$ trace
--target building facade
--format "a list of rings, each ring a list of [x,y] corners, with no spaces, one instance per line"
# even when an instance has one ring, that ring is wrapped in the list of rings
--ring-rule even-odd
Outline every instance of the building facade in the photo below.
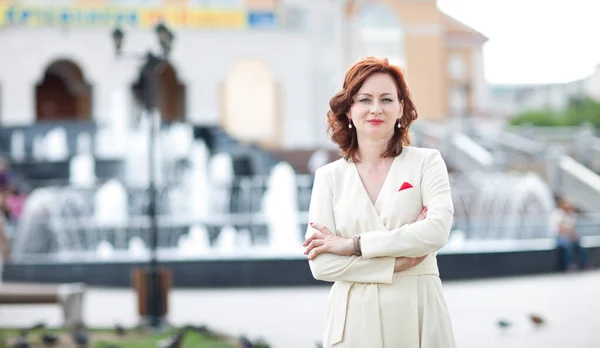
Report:
[[[243,140],[270,148],[290,149],[313,148],[329,144],[325,132],[325,115],[330,97],[340,88],[345,71],[352,62],[365,55],[385,56],[404,69],[421,117],[433,121],[441,121],[460,113],[484,113],[490,104],[483,68],[482,46],[487,39],[472,29],[439,11],[434,0],[325,1],[319,0],[59,0],[50,2],[39,0],[0,0],[0,123],[3,127],[33,124],[37,122],[69,119],[92,120],[103,127],[119,123],[133,124],[140,113],[133,99],[132,87],[138,78],[142,60],[128,57],[129,53],[143,54],[149,49],[157,52],[158,46],[153,27],[161,21],[174,31],[175,37],[168,64],[159,71],[160,86],[158,102],[163,118],[168,121],[185,121],[199,125],[221,125],[229,132]],[[116,58],[111,32],[118,27],[124,31],[123,57]]]

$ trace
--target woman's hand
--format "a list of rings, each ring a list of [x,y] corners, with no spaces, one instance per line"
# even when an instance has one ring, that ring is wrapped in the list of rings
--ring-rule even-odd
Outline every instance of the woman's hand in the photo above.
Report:
[[[406,270],[415,266],[421,263],[429,255],[425,255],[420,257],[415,258],[401,257],[396,257],[395,263],[394,272],[398,272]],[[425,219],[427,214],[427,207],[425,206],[420,214],[415,221],[416,222]]]
[[[394,272],[400,272],[406,270],[415,266],[421,263],[428,255],[426,255],[419,257],[415,258],[401,257],[397,257],[395,261],[394,270]]]
[[[314,260],[319,254],[326,253],[330,253],[345,256],[351,256],[354,252],[354,245],[353,240],[334,235],[326,226],[316,223],[310,223],[310,226],[315,230],[313,234],[307,237],[303,246],[306,247],[304,254],[307,255],[309,260]]]

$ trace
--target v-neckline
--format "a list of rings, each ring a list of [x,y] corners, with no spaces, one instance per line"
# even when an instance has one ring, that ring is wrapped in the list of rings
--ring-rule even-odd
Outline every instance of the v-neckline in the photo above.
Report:
[[[384,192],[390,178],[390,173],[392,173],[395,164],[399,156],[394,157],[379,191],[376,196],[374,201],[372,201],[364,184],[361,177],[356,163],[352,161],[351,164],[352,165],[357,179],[363,193],[373,209],[374,209],[379,216],[380,212],[378,208],[378,203],[380,200],[383,192]]]

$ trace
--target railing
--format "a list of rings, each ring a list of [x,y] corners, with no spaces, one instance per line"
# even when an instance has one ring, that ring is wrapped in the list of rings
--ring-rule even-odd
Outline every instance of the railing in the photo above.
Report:
[[[498,139],[511,138],[516,141],[514,141],[513,147],[527,146],[526,139],[537,145],[534,146],[545,148],[551,144],[559,144],[563,146],[572,157],[595,172],[600,173],[600,137],[596,136],[596,132],[594,126],[586,123],[580,126],[549,127],[519,126],[507,126],[506,129]]]
[[[546,143],[560,143],[567,144],[571,142],[576,138],[578,133],[582,128],[582,126],[537,126],[526,125],[522,126],[507,126],[505,130],[539,142]]]
[[[492,134],[480,134],[477,142],[484,143],[487,148],[497,156],[503,156],[504,161],[508,167],[527,170],[530,170],[545,163],[545,152],[546,148],[541,143],[524,137],[517,134],[505,131],[499,131]]]
[[[450,136],[449,144],[446,153],[447,157],[452,165],[461,171],[469,172],[470,171],[482,171],[503,170],[502,165],[498,160],[498,158],[495,159],[491,152],[488,151],[469,137],[462,133],[455,133]]]
[[[586,126],[579,130],[576,137],[573,141],[572,148],[572,153],[576,159],[596,173],[600,173],[600,137],[595,136],[595,129],[591,126]]]
[[[600,176],[588,168],[600,161],[600,140],[594,136],[594,130],[588,126],[578,127],[559,127],[553,130],[549,127],[506,127],[511,131],[502,130],[479,134],[480,141],[485,143],[487,147],[505,155],[507,166],[516,169],[528,171],[534,171],[544,176],[555,194],[566,198],[573,202],[578,208],[588,212],[600,212]],[[561,145],[561,141],[570,141],[573,143],[568,146]],[[568,156],[568,152],[575,153],[575,158]],[[576,161],[580,160],[583,164]]]
[[[421,121],[420,123],[416,124],[413,129],[413,136],[415,145],[422,147],[435,148],[441,152],[448,164],[457,170],[464,172],[477,171],[493,171],[498,170],[502,171],[504,167],[503,159],[499,156],[495,156],[489,151],[462,132],[454,130],[452,126],[435,124]]]
[[[600,212],[600,176],[585,166],[568,156],[564,154],[564,150],[560,148],[553,148],[550,153],[550,160],[548,170],[549,182],[556,194],[566,197],[582,210],[594,212]]]

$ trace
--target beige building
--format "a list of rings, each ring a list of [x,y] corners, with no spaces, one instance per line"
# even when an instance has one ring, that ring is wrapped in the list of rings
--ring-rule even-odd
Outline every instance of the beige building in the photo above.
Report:
[[[124,50],[139,52],[157,48],[153,27],[160,20],[173,30],[175,38],[168,65],[161,71],[158,104],[164,119],[168,121],[182,120],[195,125],[219,125],[235,136],[247,142],[280,149],[311,149],[329,144],[324,127],[329,98],[340,88],[346,68],[361,56],[384,56],[403,67],[422,119],[438,121],[464,114],[477,115],[485,114],[489,106],[488,88],[484,77],[482,47],[487,38],[440,11],[435,0],[194,0],[18,0],[0,0],[0,125],[4,127],[72,119],[93,121],[102,127],[132,125],[139,116],[139,107],[134,104],[132,87],[139,75],[140,62],[126,59],[116,60],[110,34],[116,26],[125,30]]]
[[[487,83],[484,76],[482,47],[488,38],[473,29],[441,12],[438,8],[435,0],[394,0],[362,1],[348,1],[350,5],[347,20],[354,23],[354,30],[369,32],[369,25],[376,25],[377,19],[363,21],[363,17],[369,17],[370,12],[378,11],[378,18],[383,18],[385,13],[396,18],[389,18],[389,28],[396,27],[396,42],[390,40],[387,45],[397,45],[398,63],[405,68],[411,89],[421,116],[425,119],[439,121],[460,113],[467,113],[473,115],[486,113],[490,101]],[[363,54],[370,54],[369,44],[355,39],[362,36],[349,32],[349,44],[355,47],[363,45],[368,49],[354,49]],[[372,40],[377,40],[378,33],[373,33]],[[379,10],[370,10],[379,6]]]

